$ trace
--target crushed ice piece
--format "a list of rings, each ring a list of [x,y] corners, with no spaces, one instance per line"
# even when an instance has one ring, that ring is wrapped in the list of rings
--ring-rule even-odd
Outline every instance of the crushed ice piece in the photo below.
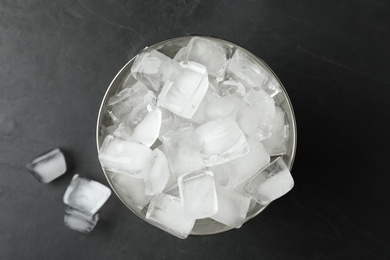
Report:
[[[165,150],[169,163],[170,170],[172,175],[176,178],[182,174],[191,172],[202,169],[205,167],[204,161],[199,152],[199,147],[196,141],[195,136],[194,129],[191,124],[188,124],[172,130],[168,132],[162,137]]]
[[[277,199],[284,195],[292,189],[294,185],[294,181],[288,168],[281,157],[279,157],[271,163],[255,176],[245,187],[245,191],[260,204],[265,205],[276,199]]]
[[[87,234],[87,233],[91,232],[96,225],[99,219],[99,214],[97,213],[93,215],[89,215],[82,212],[78,210],[69,207],[65,210],[64,219],[64,225],[69,228],[76,231]]]
[[[273,99],[267,93],[262,90],[257,91],[252,89],[245,95],[244,100],[246,102],[241,102],[239,110],[237,114],[237,122],[244,133],[248,136],[256,139],[260,141],[270,137],[272,134],[272,127],[275,115],[275,103]]]
[[[287,153],[287,147],[289,136],[289,126],[286,122],[285,113],[280,107],[276,107],[275,113],[275,117],[273,123],[272,134],[269,138],[262,140],[264,147],[271,156],[279,155],[283,155]]]
[[[110,98],[107,103],[108,112],[114,123],[120,122],[126,119],[130,114],[134,107],[136,107],[138,103],[142,100],[144,96],[148,94],[150,91],[143,83],[138,82],[130,87],[124,89],[112,96]]]
[[[37,180],[43,183],[48,183],[52,181],[65,173],[67,169],[65,158],[63,154],[59,148],[55,148],[33,159],[31,163],[27,164],[27,168]]]
[[[216,78],[220,81],[224,78],[226,66],[231,55],[232,51],[232,47],[222,44],[200,37],[193,37],[188,44],[187,49],[188,52],[187,61],[191,61],[199,63],[203,65],[207,68],[209,75]]]
[[[149,147],[141,143],[124,140],[119,138],[108,135],[105,139],[100,149],[99,154],[99,160],[103,168],[113,172],[131,175],[132,176],[142,178],[143,170],[145,166],[152,151]]]
[[[206,92],[208,87],[207,68],[200,64],[192,62],[180,62],[180,69],[173,80],[167,80],[162,89],[158,97],[158,101],[161,106],[180,116],[188,119],[192,117],[196,111]]]
[[[144,182],[142,178],[135,178],[128,175],[120,174],[114,174],[111,178],[113,185],[125,196],[132,202],[132,204],[141,209],[150,202],[153,196],[145,194],[145,186]]]
[[[195,221],[196,220],[188,218],[184,215],[181,202],[179,198],[166,194],[161,194],[154,197],[150,203],[147,210],[146,218],[153,223],[158,227],[163,230],[179,238],[184,239],[189,235],[194,225]]]
[[[178,63],[167,56],[151,48],[147,48],[137,55],[135,60],[131,68],[131,72],[135,79],[141,82],[150,89],[157,91],[159,91],[166,81],[172,78],[176,72],[178,68]]]
[[[124,122],[119,123],[118,127],[115,129],[114,134],[116,136],[126,140],[139,142],[144,144],[149,147],[153,145],[153,144],[158,138],[161,126],[162,116],[161,109],[157,107],[156,98],[152,91],[147,94],[141,100],[133,109],[129,115]]]
[[[249,207],[251,199],[250,197],[244,195],[228,189],[217,185],[216,190],[218,201],[218,212],[214,215],[209,217],[217,221],[233,228],[240,228],[245,221],[246,217]]]
[[[200,147],[200,152],[205,161],[206,166],[210,166],[220,164],[243,156],[248,153],[248,147],[245,136],[236,122],[230,118],[220,118],[206,123],[200,126],[195,130],[195,134]]]
[[[213,173],[209,171],[195,171],[195,172],[183,174],[178,179],[178,183],[181,201],[183,207],[184,215],[189,218],[196,219],[204,218],[209,217],[213,215],[217,212],[218,208],[218,204]]]
[[[157,147],[152,153],[147,164],[145,168],[143,177],[145,185],[145,195],[155,195],[161,193],[165,188],[170,178],[170,173],[167,159],[164,153],[160,150]]]
[[[103,205],[107,200],[111,194],[111,190],[107,187],[100,183],[84,177],[81,177],[77,174],[75,174],[72,179],[64,195],[63,199],[64,203],[70,207],[78,210],[86,214],[90,215],[94,215]]]

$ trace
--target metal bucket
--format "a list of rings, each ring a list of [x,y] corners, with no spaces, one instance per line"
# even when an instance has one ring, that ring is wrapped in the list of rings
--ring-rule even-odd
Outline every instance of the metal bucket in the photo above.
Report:
[[[278,94],[274,97],[276,103],[286,112],[286,116],[289,124],[289,140],[287,153],[282,157],[291,172],[296,151],[296,143],[297,139],[296,124],[293,108],[290,100],[285,89],[279,79],[266,63],[254,55],[238,45],[218,38],[210,37],[203,37],[222,44],[231,46],[235,49],[239,49],[248,55],[262,66],[279,81],[283,92]],[[100,107],[98,115],[96,133],[97,147],[98,153],[104,138],[103,127],[108,126],[112,123],[106,108],[106,104],[111,96],[116,94],[120,89],[123,82],[129,74],[132,65],[136,57],[134,57],[119,71],[109,86],[105,94]],[[196,221],[193,229],[190,235],[208,235],[221,233],[232,229],[232,228],[208,218],[202,219]],[[193,36],[185,36],[167,40],[156,44],[150,47],[161,52],[170,57],[173,58],[179,49],[187,45],[190,40]],[[129,199],[118,189],[112,184],[111,176],[115,173],[102,169],[111,187],[120,199],[132,212],[145,221],[154,225],[145,218],[147,209],[140,209],[133,205]],[[266,208],[266,206],[254,203],[253,199],[245,221],[246,222],[256,216]],[[159,145],[153,145],[152,149]],[[271,157],[271,161],[276,158]]]

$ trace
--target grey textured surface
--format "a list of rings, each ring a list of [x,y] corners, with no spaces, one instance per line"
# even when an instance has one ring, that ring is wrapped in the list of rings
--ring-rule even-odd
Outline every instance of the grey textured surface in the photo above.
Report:
[[[390,96],[389,29],[390,5],[388,1],[373,0],[315,1],[262,0],[258,1],[166,1],[82,0],[76,1],[2,0],[0,6],[0,259],[288,259],[388,259],[390,255],[389,192],[388,157]],[[226,39],[241,45],[267,62],[284,84],[294,105],[298,129],[298,147],[293,173],[296,183],[294,189],[240,229],[214,236],[192,237],[182,241],[153,227],[136,217],[113,195],[100,211],[100,221],[88,236],[68,229],[63,225],[64,206],[62,197],[74,173],[78,173],[108,185],[98,163],[95,142],[95,126],[98,109],[106,89],[118,70],[143,47],[174,37],[189,34],[210,35]],[[24,167],[33,157],[54,147],[62,148],[70,165],[66,174],[48,185],[38,183]]]

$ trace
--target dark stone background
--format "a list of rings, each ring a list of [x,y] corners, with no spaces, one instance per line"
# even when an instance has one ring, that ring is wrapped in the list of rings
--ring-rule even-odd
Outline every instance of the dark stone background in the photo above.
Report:
[[[83,0],[74,1],[14,0],[0,0],[0,259],[390,259],[389,171],[390,51],[390,2],[385,0],[346,0],[334,1],[288,0],[226,1],[184,0],[167,1]],[[189,34],[209,35],[226,39],[245,47],[268,63],[285,85],[294,106],[298,129],[298,149],[292,173],[296,182],[294,189],[240,229],[218,235],[178,239],[155,228],[136,217],[113,194],[101,210],[99,223],[88,236],[68,229],[63,225],[64,204],[61,199],[73,174],[78,173],[108,185],[97,159],[95,140],[95,124],[100,103],[110,82],[122,66],[142,48],[169,38]],[[48,185],[38,183],[24,167],[33,157],[54,147],[61,147],[65,152],[71,168],[65,175]]]

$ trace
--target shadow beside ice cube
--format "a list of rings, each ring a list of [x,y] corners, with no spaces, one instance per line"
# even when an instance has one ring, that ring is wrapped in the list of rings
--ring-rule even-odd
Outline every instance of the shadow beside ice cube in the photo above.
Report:
[[[255,204],[252,197],[258,195],[247,191],[249,180],[254,186],[260,171],[270,163],[272,155],[285,155],[289,136],[285,134],[289,127],[285,122],[285,114],[275,103],[274,97],[282,90],[275,77],[241,50],[222,45],[201,37],[193,37],[187,46],[180,49],[172,59],[155,50],[147,48],[137,56],[131,69],[131,75],[123,81],[120,91],[109,100],[107,109],[113,125],[105,125],[106,138],[99,150],[99,160],[120,197],[136,214],[152,223],[156,226],[180,238],[186,238],[190,233],[194,225],[194,221],[209,218],[232,228],[239,228],[246,220],[248,210]],[[144,100],[149,92],[158,97],[155,107],[160,113],[159,120],[146,120],[152,109],[146,105],[143,110],[136,109],[138,103],[134,99]],[[136,126],[143,125],[141,133],[147,132],[148,128],[154,129],[153,136],[148,142],[144,142],[141,135],[134,135],[134,128],[122,127],[129,118],[137,118]],[[265,185],[265,193],[284,183],[289,176],[284,174]],[[267,204],[278,197],[270,195]],[[265,200],[255,199],[258,203]],[[146,113],[134,113],[138,110]],[[161,140],[164,146],[159,146]]]
[[[67,169],[67,167],[64,155],[60,149],[55,148],[33,159],[31,163],[27,164],[27,168],[37,180],[41,182],[46,184],[52,181],[65,173]]]

